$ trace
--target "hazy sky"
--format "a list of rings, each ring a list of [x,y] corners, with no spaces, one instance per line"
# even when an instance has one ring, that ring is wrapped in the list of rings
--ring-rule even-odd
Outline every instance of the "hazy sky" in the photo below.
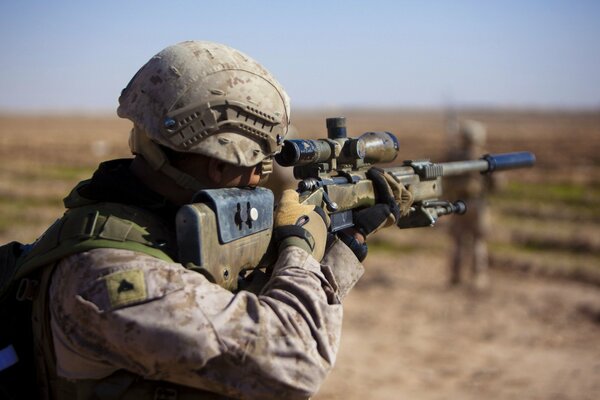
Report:
[[[384,107],[465,105],[547,107],[600,107],[600,1],[526,1],[402,1],[396,0],[340,1],[165,0],[161,1],[1,0],[0,5],[0,110],[112,111],[116,108],[118,95],[134,73],[153,55],[168,45],[191,39],[218,41],[240,49],[266,66],[286,88],[295,107],[380,106]]]

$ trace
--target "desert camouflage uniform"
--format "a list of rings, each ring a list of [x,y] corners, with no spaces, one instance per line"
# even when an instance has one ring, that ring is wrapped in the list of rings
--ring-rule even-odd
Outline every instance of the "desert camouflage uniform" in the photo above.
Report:
[[[176,398],[162,396],[167,393],[179,399],[198,398],[291,399],[307,398],[315,393],[334,363],[340,340],[342,317],[341,300],[363,273],[363,267],[345,245],[335,240],[321,264],[302,249],[290,247],[283,250],[274,266],[272,276],[257,293],[243,291],[232,293],[210,282],[202,275],[180,265],[129,250],[115,249],[97,249],[72,255],[61,260],[52,274],[48,292],[52,343],[56,360],[57,383],[50,389],[56,398],[87,398]],[[95,192],[104,193],[114,184],[106,176],[107,186],[97,185]],[[122,176],[124,167],[107,163]],[[135,182],[125,179],[130,186]],[[140,192],[133,186],[131,192]]]
[[[328,267],[320,265],[303,250],[291,247],[281,254],[275,266],[272,278],[258,295],[244,291],[234,294],[208,282],[204,276],[178,265],[126,250],[99,249],[71,256],[61,262],[54,273],[50,290],[52,326],[59,375],[69,379],[100,379],[124,369],[150,380],[165,381],[239,398],[282,399],[306,398],[315,392],[334,362],[339,344],[342,316],[342,310],[336,284]],[[114,295],[119,290],[109,282],[119,283],[125,281],[135,287]]]
[[[47,268],[42,279],[42,295],[34,303],[35,317],[43,326],[35,329],[39,373],[45,377],[51,399],[185,399],[189,398],[304,399],[314,394],[333,365],[339,344],[342,319],[341,300],[364,270],[350,249],[335,239],[321,263],[299,247],[289,246],[280,253],[266,284],[234,293],[208,281],[205,276],[174,263],[126,248],[93,248],[64,257],[52,268]],[[161,51],[140,69],[120,95],[118,115],[135,123],[130,139],[131,151],[182,188],[195,191],[203,188],[199,180],[171,164],[165,150],[201,154],[240,166],[254,166],[260,163],[263,174],[270,170],[270,156],[278,151],[289,126],[289,100],[282,87],[260,64],[236,50],[210,42],[184,42]],[[116,229],[128,237],[127,226],[138,208],[157,217],[168,232],[164,253],[174,260],[178,251],[171,251],[176,207],[141,183],[129,168],[130,161],[115,160],[102,164],[94,177],[78,186],[71,195],[93,203],[125,205],[133,210]],[[86,213],[89,208],[74,205]]]

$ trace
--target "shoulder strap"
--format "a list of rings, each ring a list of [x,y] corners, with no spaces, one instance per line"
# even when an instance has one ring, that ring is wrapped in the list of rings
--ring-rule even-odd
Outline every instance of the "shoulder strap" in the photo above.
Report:
[[[140,252],[169,262],[173,261],[172,255],[176,253],[176,240],[172,231],[163,220],[149,212],[139,208],[115,203],[98,203],[70,209],[66,212],[63,217],[55,222],[33,245],[30,251],[19,260],[19,264],[14,280],[29,275],[41,266],[49,264],[69,255],[98,248],[113,248],[130,250]]]

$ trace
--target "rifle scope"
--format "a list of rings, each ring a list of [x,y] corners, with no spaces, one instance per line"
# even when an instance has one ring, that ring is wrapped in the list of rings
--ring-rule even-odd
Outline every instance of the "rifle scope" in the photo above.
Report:
[[[399,148],[399,144],[397,138],[389,132],[367,132],[356,139],[348,138],[342,139],[342,147],[339,155],[335,157],[335,148],[339,140],[325,139],[310,140],[306,139],[294,139],[285,141],[281,152],[275,156],[275,160],[282,166],[302,166],[312,164],[326,163],[335,158],[342,164],[354,164],[358,159],[368,164],[392,162],[396,158]]]

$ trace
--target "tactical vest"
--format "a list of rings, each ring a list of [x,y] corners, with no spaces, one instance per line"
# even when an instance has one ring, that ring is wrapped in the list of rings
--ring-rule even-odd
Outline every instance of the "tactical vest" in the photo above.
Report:
[[[170,262],[176,258],[176,241],[174,233],[168,223],[156,215],[140,208],[116,203],[93,203],[77,197],[74,201],[66,202],[68,210],[61,219],[57,220],[35,243],[18,268],[17,279],[21,278],[34,289],[32,317],[36,371],[43,398],[48,400],[91,399],[165,399],[224,399],[224,397],[206,392],[165,382],[147,380],[124,370],[120,371],[100,380],[68,380],[58,377],[50,323],[48,291],[53,270],[60,259],[73,254],[99,248],[113,248],[130,250],[143,253]],[[27,279],[32,276],[37,277],[36,281]]]

